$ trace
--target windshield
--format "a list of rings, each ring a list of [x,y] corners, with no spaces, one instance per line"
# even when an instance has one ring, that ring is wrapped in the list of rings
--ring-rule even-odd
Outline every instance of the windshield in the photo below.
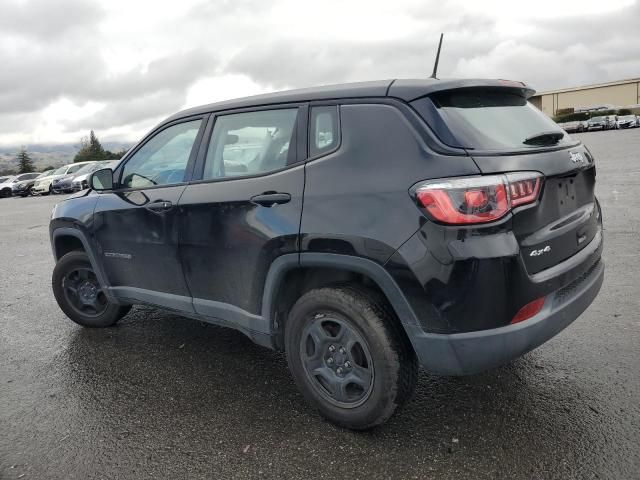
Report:
[[[67,166],[63,166],[55,170],[52,174],[53,175],[60,175],[65,173],[67,168]]]
[[[605,117],[601,116],[596,116],[598,117],[593,117],[588,121],[593,122],[601,122],[605,120]]]
[[[635,120],[636,117],[633,115],[627,115],[619,117],[619,120]]]
[[[43,172],[36,177],[37,178],[38,178],[44,177],[49,175],[54,171],[52,170],[48,170],[44,172]]]
[[[439,92],[421,101],[431,101],[437,112],[439,118],[447,126],[449,138],[455,139],[456,145],[444,138],[445,143],[470,149],[489,150],[511,150],[572,143],[572,139],[554,122],[529,102],[519,91],[506,89],[468,88]],[[530,141],[535,138],[535,142]]]
[[[93,162],[95,163],[90,163],[83,166],[75,172],[78,176],[79,175],[90,173],[100,168],[101,168],[101,162]]]

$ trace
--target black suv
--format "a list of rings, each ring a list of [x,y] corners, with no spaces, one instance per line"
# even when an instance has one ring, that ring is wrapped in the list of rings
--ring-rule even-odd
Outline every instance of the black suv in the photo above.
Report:
[[[223,102],[182,111],[161,123],[127,154],[115,169],[93,172],[89,188],[54,207],[50,228],[54,257],[53,290],[60,307],[73,321],[88,327],[111,327],[136,303],[164,307],[185,316],[237,329],[262,346],[285,351],[294,380],[308,401],[333,423],[360,430],[382,423],[412,395],[419,364],[432,373],[448,375],[468,374],[499,366],[539,346],[573,322],[595,298],[603,281],[601,209],[594,195],[596,171],[591,153],[526,101],[535,92],[520,82],[497,80],[426,80],[381,81],[290,91]]]

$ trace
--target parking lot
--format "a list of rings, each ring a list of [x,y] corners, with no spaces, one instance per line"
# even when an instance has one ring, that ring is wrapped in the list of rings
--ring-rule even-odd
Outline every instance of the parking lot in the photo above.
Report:
[[[345,431],[326,423],[307,407],[290,377],[284,356],[254,345],[240,333],[196,322],[150,307],[137,307],[113,329],[85,330],[69,321],[56,305],[49,282],[53,265],[48,236],[48,222],[51,208],[62,196],[1,199],[0,209],[0,479],[27,478],[325,478],[330,479],[425,478],[640,478],[640,181],[640,129],[577,134],[589,147],[597,160],[597,193],[604,210],[606,279],[598,299],[579,320],[553,340],[508,366],[483,374],[460,378],[434,377],[422,371],[414,401],[382,427],[364,434]]]

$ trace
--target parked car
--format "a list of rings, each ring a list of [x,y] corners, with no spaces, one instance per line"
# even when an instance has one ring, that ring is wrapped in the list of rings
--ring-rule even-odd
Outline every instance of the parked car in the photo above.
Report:
[[[19,178],[15,179],[12,185],[12,194],[15,196],[20,196],[25,197],[31,195],[33,186],[37,178],[46,176],[54,170],[50,170],[45,172],[41,173],[34,172],[34,173],[25,174]]]
[[[588,131],[599,130],[608,130],[610,127],[610,123],[608,117],[604,116],[597,116],[589,119],[587,129]]]
[[[617,122],[618,128],[631,128],[640,127],[640,122],[635,115],[625,115],[619,117]]]
[[[80,168],[63,176],[56,179],[52,182],[52,189],[53,193],[71,193],[73,190],[73,180],[79,175],[83,175],[88,172],[92,172],[100,168],[100,165],[104,162],[93,161],[85,164]]]
[[[565,122],[561,124],[558,124],[568,133],[579,133],[584,131],[585,129],[583,122],[579,121],[573,121],[569,122]]]
[[[55,205],[49,230],[56,264],[52,276],[53,293],[60,307],[72,321],[87,327],[111,327],[138,302],[163,307],[203,321],[238,329],[259,345],[285,351],[292,376],[308,402],[333,423],[353,429],[366,429],[383,422],[411,397],[420,363],[431,373],[460,376],[499,366],[537,347],[571,324],[595,299],[604,277],[602,213],[594,193],[595,169],[592,154],[527,101],[535,92],[523,83],[500,80],[444,80],[427,79],[367,82],[283,92],[192,108],[169,117],[140,141],[115,168],[95,171],[90,178],[91,188]]]
[[[24,174],[19,174],[6,181],[0,185],[0,197],[8,197],[12,196],[13,191],[17,183],[26,180],[30,180],[38,176],[38,173],[22,173]]]
[[[95,162],[94,164],[88,165],[79,170],[71,179],[70,191],[74,192],[88,188],[88,181],[91,174],[98,169],[107,168],[115,169],[120,160],[110,160],[108,161]]]
[[[4,197],[8,197],[11,196],[11,183],[15,177],[16,176],[12,175],[10,176],[0,177],[0,198]]]
[[[44,195],[47,195],[53,192],[53,182],[61,178],[66,175],[76,172],[85,165],[93,162],[79,162],[66,165],[59,168],[54,171],[49,175],[41,178],[36,181],[32,189],[33,193]]]

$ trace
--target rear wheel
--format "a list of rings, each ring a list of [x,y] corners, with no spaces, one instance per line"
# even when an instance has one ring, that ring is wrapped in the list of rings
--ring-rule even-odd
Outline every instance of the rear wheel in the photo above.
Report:
[[[62,257],[57,263],[53,271],[52,284],[54,295],[59,306],[70,319],[79,324],[86,327],[105,327],[112,326],[130,310],[131,306],[123,306],[112,303],[108,300],[99,283],[87,255],[83,252],[70,252]]]
[[[307,401],[330,421],[344,427],[359,430],[371,428],[384,422],[411,397],[417,378],[418,365],[414,352],[389,311],[385,301],[372,292],[349,286],[338,286],[321,288],[308,292],[297,301],[288,318],[285,331],[285,341],[288,363],[295,381]]]

